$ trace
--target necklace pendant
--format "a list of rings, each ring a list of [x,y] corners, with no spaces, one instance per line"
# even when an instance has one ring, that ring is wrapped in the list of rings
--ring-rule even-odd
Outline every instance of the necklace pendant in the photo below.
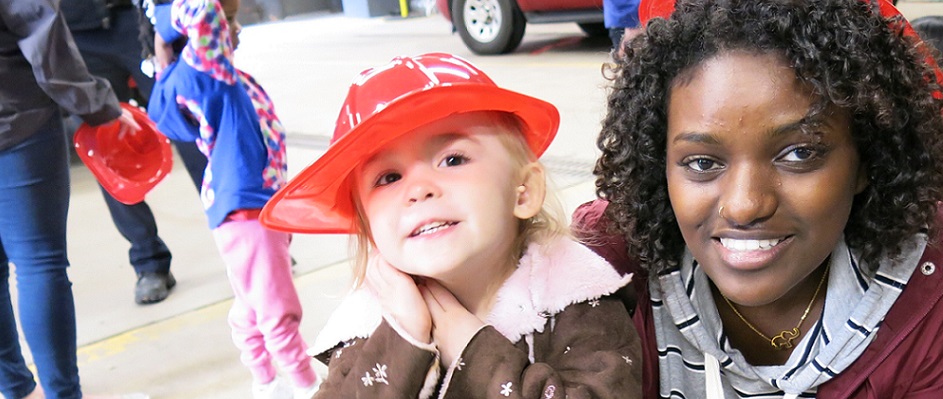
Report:
[[[798,328],[794,328],[791,330],[781,332],[770,340],[771,345],[778,350],[784,350],[792,348],[794,346],[793,341],[800,336],[800,332]]]

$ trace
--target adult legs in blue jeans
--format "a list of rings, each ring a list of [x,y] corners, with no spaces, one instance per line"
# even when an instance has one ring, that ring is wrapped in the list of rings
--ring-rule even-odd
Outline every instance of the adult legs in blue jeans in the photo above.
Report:
[[[29,346],[47,399],[81,398],[76,355],[76,320],[71,284],[67,275],[66,224],[69,201],[69,172],[67,147],[59,117],[51,119],[43,129],[13,147],[0,151],[0,263],[0,393],[9,398],[21,398],[35,389],[35,382],[24,361],[16,330],[16,322],[10,296],[10,271],[13,264],[19,297],[18,308],[19,321]]]

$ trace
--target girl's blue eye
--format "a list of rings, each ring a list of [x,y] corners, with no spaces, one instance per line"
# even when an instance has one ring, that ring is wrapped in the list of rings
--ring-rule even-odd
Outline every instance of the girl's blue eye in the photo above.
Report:
[[[395,182],[401,179],[403,177],[399,173],[389,172],[390,173],[385,173],[379,176],[375,184],[378,187],[387,185]]]

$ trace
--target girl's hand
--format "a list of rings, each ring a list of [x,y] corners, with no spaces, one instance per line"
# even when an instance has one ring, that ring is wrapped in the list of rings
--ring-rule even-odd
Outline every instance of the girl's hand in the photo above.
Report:
[[[467,310],[455,297],[451,292],[433,280],[427,280],[419,289],[430,313],[433,325],[432,336],[438,347],[443,364],[451,365],[454,360],[459,357],[466,346],[473,337],[485,324],[476,316]]]
[[[428,310],[414,278],[390,265],[378,254],[372,256],[368,264],[364,283],[375,295],[381,304],[385,314],[389,317],[414,339],[424,343],[430,343],[431,337],[432,321]]]

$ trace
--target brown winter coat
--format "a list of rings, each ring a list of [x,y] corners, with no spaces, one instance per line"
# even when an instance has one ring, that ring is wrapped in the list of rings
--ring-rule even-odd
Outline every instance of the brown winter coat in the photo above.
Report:
[[[608,296],[629,282],[628,278],[620,277],[609,264],[582,245],[566,240],[540,256],[531,248],[515,272],[499,290],[498,298],[485,327],[476,334],[456,361],[441,371],[435,347],[416,342],[380,316],[377,300],[364,290],[357,290],[339,307],[311,351],[329,364],[329,373],[316,398],[425,398],[434,396],[442,398],[571,398],[639,398],[641,394],[641,371],[639,338],[621,300]]]

